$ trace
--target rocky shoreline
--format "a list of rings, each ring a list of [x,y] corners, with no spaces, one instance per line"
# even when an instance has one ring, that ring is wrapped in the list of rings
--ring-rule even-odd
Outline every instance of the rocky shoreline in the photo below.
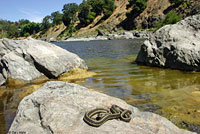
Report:
[[[64,42],[73,41],[85,41],[100,40],[110,40],[125,39],[148,39],[149,37],[152,33],[151,31],[138,31],[134,32],[125,32],[121,33],[105,34],[97,35],[86,37],[71,37],[64,40],[57,40],[53,38],[50,38],[49,42],[55,42],[60,41]]]

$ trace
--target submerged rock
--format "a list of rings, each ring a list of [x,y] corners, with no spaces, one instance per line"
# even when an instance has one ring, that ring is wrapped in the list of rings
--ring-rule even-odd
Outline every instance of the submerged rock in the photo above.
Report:
[[[151,134],[155,133],[162,134],[178,134],[176,133],[186,134],[193,133],[188,131],[177,128],[176,126],[166,119],[158,115],[148,112],[141,112],[136,108],[127,104],[122,100],[100,93],[94,91],[90,91],[86,88],[75,84],[71,84],[63,82],[55,82],[51,81],[46,83],[43,87],[23,99],[20,104],[18,108],[17,114],[10,128],[9,132],[22,132],[36,134],[53,134],[51,133],[60,134],[103,134],[107,133],[112,134]],[[87,125],[83,120],[85,112],[89,111],[95,108],[104,108],[108,109],[114,104],[116,104],[122,107],[122,108],[131,110],[132,114],[132,120],[128,123],[124,122],[116,119],[108,121],[98,128]]]
[[[158,30],[152,35],[151,35],[149,39],[144,42],[138,55],[136,61],[137,63],[141,63],[150,66],[162,67],[187,71],[200,71],[200,15],[197,15],[189,17],[173,25],[167,25],[163,27]]]
[[[73,70],[71,69],[78,68],[87,69],[85,62],[76,55],[55,45],[43,41],[37,40],[35,40],[31,38],[28,38],[24,40],[10,40],[5,38],[0,40],[0,69],[1,67],[0,76],[0,85],[4,84],[7,80],[9,78],[22,80],[28,82],[34,80],[43,75],[47,76],[49,78],[55,78],[64,73]]]

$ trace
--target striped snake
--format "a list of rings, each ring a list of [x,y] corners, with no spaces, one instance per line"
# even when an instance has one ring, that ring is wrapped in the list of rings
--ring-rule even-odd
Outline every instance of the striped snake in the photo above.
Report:
[[[105,123],[106,121],[114,119],[119,119],[123,121],[128,122],[131,120],[131,111],[129,110],[124,109],[116,105],[112,105],[110,109],[110,110],[105,109],[101,108],[97,108],[88,112],[86,112],[84,117],[83,119],[87,124],[92,126],[94,127],[98,127]]]

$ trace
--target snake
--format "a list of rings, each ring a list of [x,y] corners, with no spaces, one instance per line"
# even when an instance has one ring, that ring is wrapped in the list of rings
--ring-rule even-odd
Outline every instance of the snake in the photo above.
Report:
[[[105,123],[106,121],[114,119],[119,119],[125,122],[130,122],[131,118],[131,111],[129,110],[124,109],[116,105],[112,105],[110,109],[111,110],[109,110],[102,108],[97,108],[92,110],[85,113],[83,120],[89,125],[94,127],[98,127]]]

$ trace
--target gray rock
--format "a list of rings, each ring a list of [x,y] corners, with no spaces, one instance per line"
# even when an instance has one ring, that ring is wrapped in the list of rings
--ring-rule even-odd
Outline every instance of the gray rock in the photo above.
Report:
[[[137,38],[149,38],[149,36],[153,33],[149,31],[137,31],[133,33],[133,36]]]
[[[97,33],[98,31],[97,36],[104,36],[104,33],[99,29],[97,29]]]
[[[163,19],[163,16],[161,15],[156,16],[152,15],[154,16],[149,16],[147,20],[148,23],[147,24],[148,26],[146,27],[151,28],[155,28],[157,25],[159,21],[160,23]]]
[[[124,32],[123,35],[124,35],[126,39],[133,39],[134,37],[132,32]]]
[[[20,79],[28,81],[34,80],[36,78],[40,77],[42,74],[36,69],[34,65],[29,62],[25,60],[24,59],[23,57],[19,56],[13,52],[11,52],[2,57],[2,63],[7,64],[5,65],[8,69],[7,72],[8,76],[6,76],[14,79]]]
[[[178,134],[176,133],[185,134],[189,134],[193,132],[191,132],[177,128],[176,126],[166,119],[158,115],[148,112],[141,112],[136,108],[127,104],[122,100],[100,93],[96,92],[75,84],[71,84],[63,82],[55,82],[51,81],[46,83],[43,87],[23,99],[18,107],[17,114],[9,130],[11,132],[24,132],[34,134],[95,134],[156,134]],[[98,107],[107,109],[111,107],[112,104],[116,104],[124,108],[132,111],[132,120],[128,123],[118,120],[110,120],[105,123],[101,126],[97,128],[87,125],[83,120],[85,112],[93,109]]]
[[[200,71],[200,44],[200,15],[197,15],[189,17],[173,25],[167,25],[158,30],[152,35],[151,35],[149,39],[144,42],[138,55],[136,61],[137,63],[141,63],[149,66],[153,66],[160,67],[176,69],[188,71]]]
[[[134,37],[132,32],[123,32],[125,33],[120,33],[116,34],[118,33],[112,34],[108,34],[108,38],[109,40],[118,39],[132,39],[136,38]]]
[[[49,39],[49,42],[55,42],[56,41],[55,38],[53,38],[53,37]]]
[[[7,79],[7,78],[18,79],[29,82],[35,79],[36,79],[42,75],[45,75],[50,78],[55,78],[62,74],[71,70],[74,68],[78,68],[87,69],[85,62],[76,55],[55,45],[43,41],[35,40],[31,38],[30,38],[23,40],[10,40],[5,38],[0,40],[0,66],[2,70],[1,69],[0,76],[0,83],[1,85],[5,83]]]

